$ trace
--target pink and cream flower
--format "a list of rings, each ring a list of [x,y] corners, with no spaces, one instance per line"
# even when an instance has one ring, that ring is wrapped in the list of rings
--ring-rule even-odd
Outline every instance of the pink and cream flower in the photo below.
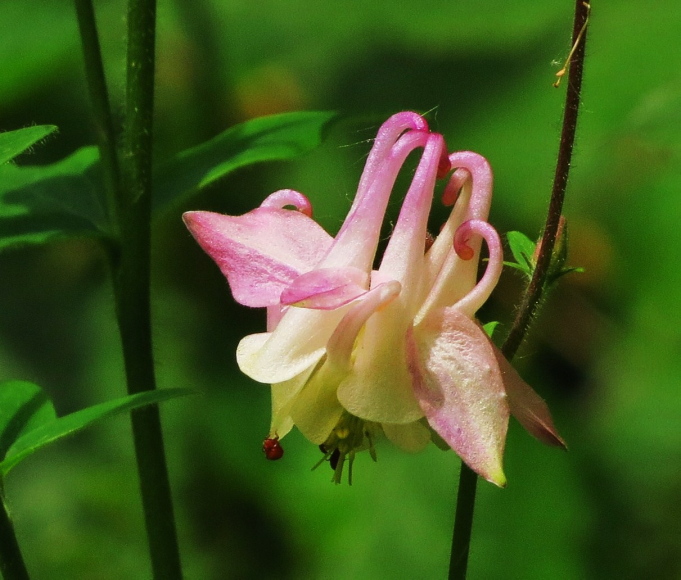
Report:
[[[305,196],[289,189],[272,193],[258,208],[240,217],[199,211],[185,213],[184,220],[192,234],[226,276],[236,301],[246,306],[267,308],[267,332],[244,337],[237,348],[238,365],[247,376],[272,387],[272,419],[269,438],[279,440],[295,425],[311,442],[321,445],[331,459],[339,481],[343,462],[364,448],[373,452],[373,437],[380,433],[405,450],[417,451],[433,440],[447,443],[477,474],[502,487],[506,482],[501,464],[510,412],[532,435],[551,445],[564,446],[544,401],[523,381],[483,331],[474,315],[495,288],[504,262],[499,236],[487,221],[492,193],[492,172],[485,158],[471,152],[447,153],[442,135],[430,131],[424,118],[410,111],[394,115],[380,128],[362,175],[355,200],[335,239],[313,220],[311,205]],[[372,269],[387,206],[398,174],[409,153],[422,148],[422,155],[377,271]],[[442,201],[453,206],[449,219],[426,252],[427,223],[437,178],[449,178]],[[477,276],[482,240],[488,247],[489,261],[480,281]]]

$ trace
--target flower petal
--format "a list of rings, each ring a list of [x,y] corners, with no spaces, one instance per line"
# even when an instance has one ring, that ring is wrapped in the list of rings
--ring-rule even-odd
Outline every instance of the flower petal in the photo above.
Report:
[[[545,401],[524,381],[498,348],[494,347],[495,354],[502,374],[511,413],[529,433],[542,442],[548,445],[562,448],[567,450],[567,445],[558,433],[553,421],[550,411]]]
[[[425,448],[431,440],[430,430],[419,421],[414,422],[405,424],[382,424],[383,431],[388,439],[393,443],[405,451],[413,453],[419,452]]]
[[[400,284],[395,281],[390,281],[369,291],[353,305],[337,326],[327,344],[327,355],[322,364],[319,365],[303,390],[297,398],[291,412],[294,421],[304,436],[314,443],[320,444],[324,442],[340,419],[343,409],[336,394],[338,387],[350,371],[352,354],[357,337],[366,321],[377,309],[394,300],[401,290]]]
[[[258,382],[269,383],[277,383],[291,379],[319,361],[325,352],[327,343],[342,318],[354,304],[350,303],[333,310],[318,310],[290,307],[278,323],[273,332],[245,336],[237,347],[237,362],[242,372]]]
[[[250,307],[272,306],[279,303],[281,293],[292,281],[318,264],[332,244],[333,238],[315,222],[301,212],[267,207],[260,207],[242,216],[228,216],[210,212],[197,211],[184,213],[183,219],[190,231],[200,245],[218,265],[228,281],[236,301]]]
[[[318,445],[325,442],[341,417],[343,409],[336,396],[336,387],[344,375],[331,365],[321,364],[308,381],[304,388],[297,397],[291,409],[291,416],[294,422],[303,435],[310,441]]]
[[[291,409],[295,401],[297,396],[306,384],[314,367],[311,367],[292,379],[279,383],[271,384],[271,394],[272,416],[269,436],[274,437],[283,438],[293,427],[294,421],[291,416]]]
[[[422,417],[422,413],[412,392],[410,376],[406,360],[406,346],[404,342],[406,327],[411,322],[403,320],[402,307],[392,308],[399,300],[401,285],[393,280],[378,285],[357,302],[341,322],[328,343],[328,363],[346,371],[346,378],[339,384],[337,395],[340,402],[351,414],[366,420],[382,423],[410,423]]]
[[[450,305],[461,299],[475,286],[481,245],[480,240],[475,240],[471,245],[474,254],[473,259],[463,260],[453,250],[454,235],[462,223],[468,220],[487,220],[492,196],[493,177],[491,169],[486,159],[475,153],[467,151],[460,151],[450,154],[449,159],[452,166],[458,168],[453,174],[443,196],[443,201],[447,206],[455,201],[453,209],[448,220],[427,253],[424,278],[424,289],[429,291],[428,297],[424,296],[425,302],[416,318],[417,323],[433,309]]]
[[[509,414],[502,377],[494,352],[483,330],[474,322],[456,309],[451,307],[433,311],[409,335],[409,352],[415,394],[430,425],[473,470],[486,479],[503,487],[506,481],[502,466],[502,460]]]
[[[409,131],[399,137],[386,157],[382,159],[366,182],[366,186],[362,185],[358,191],[352,206],[331,247],[320,267],[339,267],[352,266],[370,272],[373,263],[388,202],[399,172],[407,157],[414,149],[424,146],[428,138],[428,133],[420,131]]]
[[[338,388],[338,398],[342,405],[352,414],[366,420],[382,423],[410,423],[421,418],[423,413],[414,395],[407,357],[406,333],[411,324],[411,320],[405,319],[404,306],[398,303],[399,297],[375,313],[368,319],[356,345],[351,372]]]
[[[292,305],[296,307],[329,310],[337,308],[366,293],[369,286],[369,274],[357,268],[346,267],[344,268],[321,268],[303,274],[294,280],[281,294],[281,304],[286,305]]]

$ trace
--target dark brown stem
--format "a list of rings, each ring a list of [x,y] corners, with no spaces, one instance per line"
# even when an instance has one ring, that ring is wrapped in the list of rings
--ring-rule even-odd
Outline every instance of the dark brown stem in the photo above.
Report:
[[[573,50],[569,61],[568,83],[561,138],[552,192],[546,221],[542,238],[540,242],[536,267],[529,285],[524,295],[512,328],[502,347],[503,354],[510,360],[514,357],[524,337],[541,300],[543,291],[550,269],[552,255],[560,222],[569,173],[577,124],[586,40],[586,26],[591,6],[582,0],[576,0],[573,34]],[[462,463],[459,484],[449,574],[449,580],[464,580],[466,577],[478,476],[469,468]]]
[[[576,44],[569,66],[566,100],[560,144],[551,198],[542,238],[540,242],[536,266],[532,278],[524,295],[511,330],[504,343],[502,350],[507,359],[512,359],[520,346],[540,302],[549,271],[562,211],[571,163],[579,109],[585,48],[587,36],[586,24],[591,5],[581,0],[576,0],[576,6],[573,33],[573,44]]]

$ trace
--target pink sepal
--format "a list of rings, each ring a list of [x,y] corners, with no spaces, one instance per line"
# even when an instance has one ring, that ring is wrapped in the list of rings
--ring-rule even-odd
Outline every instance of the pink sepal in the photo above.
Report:
[[[189,230],[200,245],[218,265],[221,271],[227,278],[235,300],[241,304],[252,307],[264,307],[278,305],[282,291],[302,274],[312,269],[324,256],[334,239],[302,212],[266,207],[256,209],[242,216],[228,216],[211,212],[197,211],[184,213],[183,219]]]
[[[492,345],[502,374],[511,413],[530,434],[540,441],[548,445],[567,449],[566,443],[558,433],[546,402],[524,381],[498,348]]]
[[[502,377],[491,345],[483,330],[473,321],[455,308],[448,307],[433,311],[412,331],[408,333],[408,351],[415,395],[430,425],[450,446],[470,468],[489,481],[503,488],[507,480],[501,467],[509,414]]]

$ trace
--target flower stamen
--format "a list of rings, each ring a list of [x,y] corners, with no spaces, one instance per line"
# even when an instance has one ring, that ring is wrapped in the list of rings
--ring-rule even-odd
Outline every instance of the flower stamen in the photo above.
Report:
[[[343,469],[347,459],[348,465],[348,484],[352,486],[352,469],[356,453],[368,449],[372,459],[376,462],[376,455],[373,440],[374,433],[380,430],[380,425],[359,418],[345,411],[325,442],[318,447],[325,454],[312,468],[313,470],[327,460],[334,472],[332,482],[338,484],[342,482]]]

